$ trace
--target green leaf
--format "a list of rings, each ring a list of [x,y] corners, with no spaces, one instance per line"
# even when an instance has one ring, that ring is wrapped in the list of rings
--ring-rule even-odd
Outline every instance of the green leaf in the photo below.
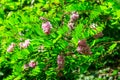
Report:
[[[117,45],[117,43],[113,43],[115,44],[112,44],[109,48],[107,52],[110,52],[114,50],[114,49]]]
[[[113,75],[117,75],[118,74],[118,70],[113,70],[112,76]]]
[[[53,40],[53,44],[55,44],[62,36],[63,35],[59,35],[56,39]]]
[[[5,74],[2,72],[0,72],[0,76],[3,76]]]

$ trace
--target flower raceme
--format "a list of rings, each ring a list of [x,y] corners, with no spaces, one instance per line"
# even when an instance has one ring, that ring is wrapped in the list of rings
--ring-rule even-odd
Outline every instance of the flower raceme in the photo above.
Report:
[[[19,44],[20,48],[20,49],[25,48],[27,48],[29,46],[30,42],[30,40],[28,39],[26,40],[24,41],[26,42],[22,42]]]
[[[78,43],[77,52],[83,54],[87,54],[85,55],[89,54],[93,54],[92,53],[88,45],[87,44],[86,40],[79,40]]]
[[[70,19],[68,23],[68,26],[71,30],[75,28],[74,27],[75,22],[79,17],[79,16],[78,12],[72,12],[71,17],[70,15]]]
[[[11,45],[9,45],[8,49],[7,47],[7,52],[12,52],[14,50],[15,44],[16,43],[11,43]]]
[[[51,23],[48,21],[47,22],[43,22],[42,24],[42,28],[45,34],[50,34],[50,30],[52,27]]]
[[[58,70],[61,70],[64,66],[64,56],[62,55],[58,55],[57,58]]]

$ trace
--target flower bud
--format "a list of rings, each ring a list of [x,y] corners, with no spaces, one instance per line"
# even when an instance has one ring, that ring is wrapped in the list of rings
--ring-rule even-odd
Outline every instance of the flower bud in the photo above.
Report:
[[[42,28],[44,32],[44,33],[49,34],[50,34],[50,30],[52,27],[51,23],[47,21],[48,22],[42,23]]]
[[[14,48],[15,44],[16,43],[11,43],[11,45],[7,48],[7,52],[12,52]]]

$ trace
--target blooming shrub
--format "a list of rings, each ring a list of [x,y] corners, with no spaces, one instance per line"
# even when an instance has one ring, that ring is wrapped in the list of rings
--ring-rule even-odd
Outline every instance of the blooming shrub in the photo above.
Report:
[[[119,63],[119,43],[120,35],[118,35],[120,31],[119,22],[120,18],[119,14],[120,12],[120,8],[118,5],[120,4],[118,0],[112,1],[114,0],[1,0],[0,3],[0,79],[3,80],[75,80],[79,79],[80,75],[85,73],[91,69],[97,69],[108,66],[110,63],[111,65],[115,62],[116,64]]]

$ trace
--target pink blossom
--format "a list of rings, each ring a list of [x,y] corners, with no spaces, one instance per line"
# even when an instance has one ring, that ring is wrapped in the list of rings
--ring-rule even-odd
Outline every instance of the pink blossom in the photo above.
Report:
[[[25,40],[25,41],[23,45],[26,49],[29,45],[30,43],[30,40],[29,39]]]
[[[86,40],[79,40],[78,42],[78,46],[86,46],[87,44],[86,45]]]
[[[19,44],[20,48],[27,48],[29,46],[30,42],[30,40],[28,39],[26,40],[24,41],[26,42],[20,42]]]
[[[27,48],[28,46],[28,44],[24,43],[22,44],[22,48]]]
[[[34,68],[37,64],[38,63],[32,60],[29,62],[29,67]]]
[[[9,45],[8,49],[7,47],[7,52],[12,52],[14,48],[15,44],[16,43],[11,43],[11,45]]]
[[[50,30],[52,27],[51,23],[48,21],[44,23],[42,23],[42,27],[43,31],[47,34],[50,34]]]
[[[74,29],[74,23],[70,22],[69,21],[68,26],[70,29]]]
[[[79,46],[77,48],[77,52],[80,53],[84,52],[83,51],[83,47]]]
[[[26,42],[24,43],[29,44],[30,42],[30,40],[28,39],[24,41]]]
[[[58,69],[62,69],[64,66],[64,57],[62,55],[58,55],[57,58]]]
[[[76,50],[77,50],[78,53],[85,54],[92,54],[92,53],[89,46],[87,44],[86,40],[79,40],[78,42],[78,46]]]
[[[74,27],[75,22],[79,17],[79,16],[78,12],[72,12],[71,17],[70,15],[70,19],[68,23],[68,26],[71,30],[75,28]]]
[[[58,54],[57,60],[57,64],[63,64],[64,63],[64,59],[63,56],[59,55]]]
[[[73,12],[71,16],[70,17],[71,21],[74,21],[78,19],[79,17],[79,16],[78,12]]]

